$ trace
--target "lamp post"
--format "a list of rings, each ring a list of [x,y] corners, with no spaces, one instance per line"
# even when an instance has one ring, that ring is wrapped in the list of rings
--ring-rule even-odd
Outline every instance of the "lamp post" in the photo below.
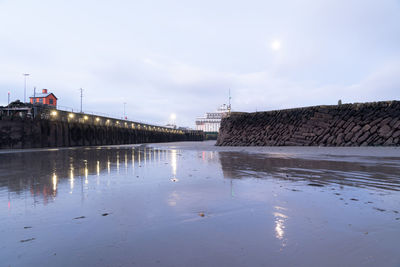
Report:
[[[9,108],[10,100],[10,91],[8,91],[8,102],[7,109],[8,107],[7,112],[7,116],[9,116],[10,112],[9,110],[10,106]]]
[[[176,127],[175,123],[177,122],[175,122],[176,118],[176,114],[174,113],[173,112],[170,116],[171,122],[171,124],[175,126]]]
[[[27,80],[27,76],[31,75],[27,73],[23,73],[24,79],[24,104],[26,101],[26,94]]]
[[[83,94],[83,90],[84,89],[80,88],[80,101],[81,99],[80,104],[80,111],[82,114],[82,104]]]

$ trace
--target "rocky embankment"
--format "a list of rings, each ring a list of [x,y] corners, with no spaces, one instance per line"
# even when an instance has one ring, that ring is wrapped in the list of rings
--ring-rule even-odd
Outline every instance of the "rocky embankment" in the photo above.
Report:
[[[348,104],[329,106],[319,106],[263,112],[249,113],[234,113],[222,120],[217,142],[217,146],[400,146],[400,101],[391,101],[383,102]]]

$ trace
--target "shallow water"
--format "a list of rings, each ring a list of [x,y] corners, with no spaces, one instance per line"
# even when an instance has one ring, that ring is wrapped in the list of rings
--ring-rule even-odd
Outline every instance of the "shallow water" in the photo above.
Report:
[[[400,148],[245,148],[241,147],[227,148],[214,147],[212,142],[192,143],[180,143],[62,149],[49,149],[0,152],[0,204],[0,254],[1,266],[264,266],[400,266]]]

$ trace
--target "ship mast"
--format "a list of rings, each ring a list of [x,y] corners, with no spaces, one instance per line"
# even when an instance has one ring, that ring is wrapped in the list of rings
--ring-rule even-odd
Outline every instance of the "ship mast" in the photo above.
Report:
[[[228,111],[230,114],[231,110],[231,92],[229,87],[229,91],[228,104]]]

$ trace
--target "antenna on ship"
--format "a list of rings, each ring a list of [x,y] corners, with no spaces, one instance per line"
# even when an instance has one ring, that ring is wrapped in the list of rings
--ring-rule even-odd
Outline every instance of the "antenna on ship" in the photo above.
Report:
[[[229,87],[229,91],[228,106],[228,111],[230,114],[231,108],[231,92]]]

